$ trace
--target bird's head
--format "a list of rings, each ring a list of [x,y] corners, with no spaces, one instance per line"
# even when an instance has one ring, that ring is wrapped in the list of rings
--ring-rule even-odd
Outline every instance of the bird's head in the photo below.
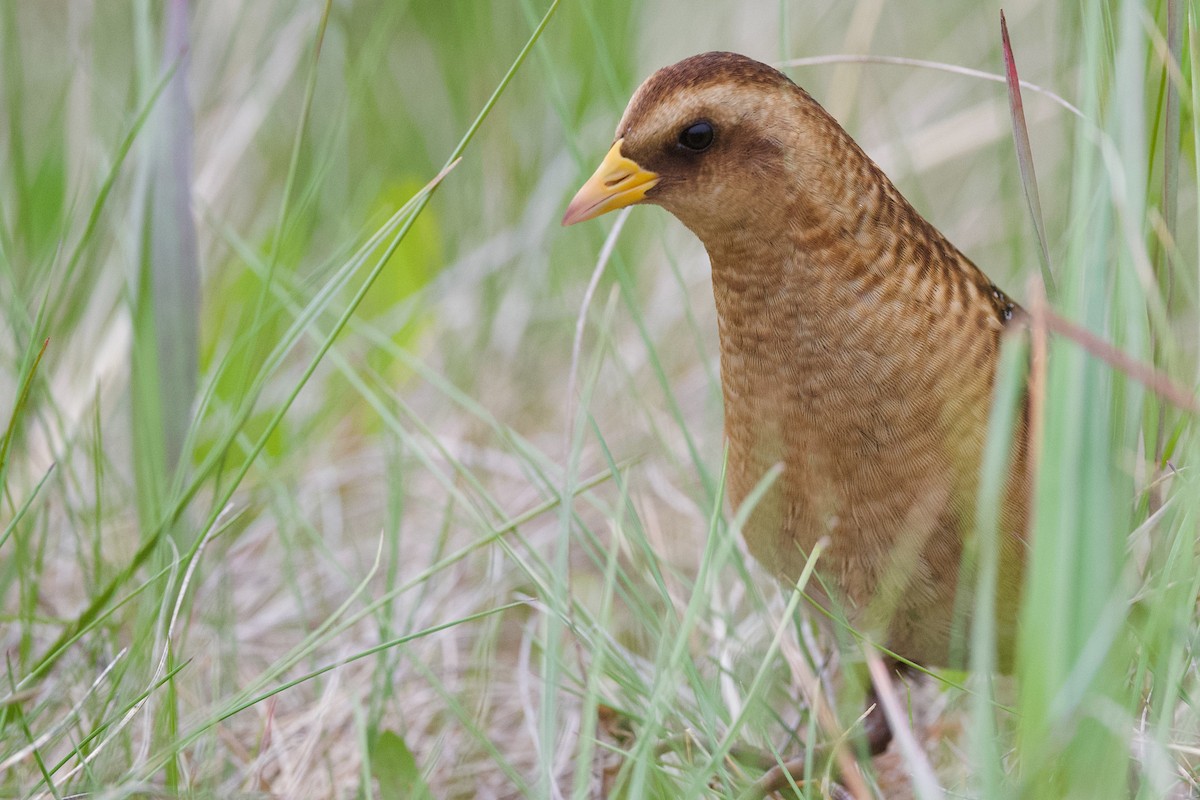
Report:
[[[563,225],[571,225],[638,202],[663,206],[706,242],[759,222],[777,225],[776,215],[804,216],[803,208],[780,209],[781,200],[803,203],[805,170],[828,160],[829,154],[820,151],[827,136],[812,136],[813,125],[840,127],[801,89],[775,68],[736,53],[714,52],[694,56],[655,72],[634,94],[617,128],[615,141],[599,168],[577,193],[564,215]]]

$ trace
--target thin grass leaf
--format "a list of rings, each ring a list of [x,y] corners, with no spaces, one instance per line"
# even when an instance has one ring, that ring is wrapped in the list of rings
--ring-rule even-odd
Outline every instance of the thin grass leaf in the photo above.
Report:
[[[13,516],[0,533],[0,548],[2,548],[31,507],[54,472],[56,465],[51,464],[21,505],[16,510]]]
[[[842,54],[826,55],[787,59],[774,64],[780,69],[792,67],[805,67],[849,63],[907,67],[932,70],[1006,84],[1008,79],[1006,75],[993,73],[944,62],[893,56]],[[1078,118],[1083,119],[1083,115],[1076,106],[1057,93],[1043,86],[1022,79],[1018,81],[1019,86],[1041,94]]]
[[[1200,415],[1200,396],[1179,385],[1167,375],[1151,365],[1134,358],[1085,328],[1047,309],[1044,321],[1047,329],[1074,342],[1091,355],[1103,361],[1121,373],[1133,379],[1160,397],[1180,409],[1195,415]]]
[[[1000,602],[1014,602],[1012,597],[1001,599],[998,595],[1002,554],[1000,524],[1003,514],[1003,500],[1013,466],[1014,439],[1025,382],[1023,373],[1028,362],[1027,349],[1016,336],[1003,341],[981,470],[979,494],[974,522],[976,557],[978,573],[971,630],[970,667],[976,677],[976,692],[972,697],[972,723],[970,738],[979,783],[986,796],[1000,796],[1004,784],[1000,750],[997,746],[996,706],[993,695],[992,678],[998,664],[995,620]]]
[[[8,421],[3,437],[0,441],[0,486],[4,486],[10,448],[17,432],[18,423],[27,406],[33,381],[39,366],[47,350],[50,341],[47,337],[30,361],[21,378],[21,386]]]
[[[1056,295],[1055,285],[1050,264],[1049,251],[1028,130],[1024,114],[1021,87],[1004,14],[1001,10],[1001,28],[1006,80],[1008,91],[1015,146],[1022,183],[1038,242],[1043,281],[1049,296],[1053,299]]]
[[[1183,24],[1183,11],[1180,0],[1166,0],[1168,62],[1163,68],[1166,84],[1164,115],[1163,179],[1161,193],[1161,201],[1163,224],[1170,242],[1178,242],[1179,231],[1178,226],[1180,150],[1182,115],[1181,97]],[[1169,262],[1160,247],[1159,253],[1164,262],[1158,278],[1165,294],[1168,315],[1172,309],[1174,277]]]

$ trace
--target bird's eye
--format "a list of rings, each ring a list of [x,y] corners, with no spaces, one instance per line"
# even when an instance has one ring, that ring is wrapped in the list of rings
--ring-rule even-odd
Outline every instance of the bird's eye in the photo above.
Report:
[[[712,125],[704,120],[692,124],[682,131],[679,136],[679,144],[683,147],[696,152],[705,150],[712,144],[714,137],[714,130]]]

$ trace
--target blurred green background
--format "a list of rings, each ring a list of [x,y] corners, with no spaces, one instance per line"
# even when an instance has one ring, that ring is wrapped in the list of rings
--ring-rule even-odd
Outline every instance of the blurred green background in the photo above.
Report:
[[[900,56],[1002,74],[998,6],[992,3],[567,1],[240,1],[0,2],[0,430],[0,637],[6,650],[0,796],[225,797],[714,797],[735,795],[755,776],[723,758],[736,742],[787,755],[793,728],[817,734],[793,681],[798,657],[831,676],[818,636],[726,530],[721,510],[721,416],[714,315],[704,250],[659,209],[633,212],[586,308],[585,290],[614,221],[560,228],[565,203],[607,150],[627,97],[652,70],[699,51],[728,48],[774,63],[826,54],[851,58],[787,70],[840,120],[924,214],[1017,300],[1026,301],[1040,258],[1016,160],[1005,84],[933,69],[854,61],[858,55]],[[924,761],[896,757],[900,789],[879,769],[882,795],[1021,797],[1193,797],[1199,730],[1194,710],[1197,492],[1194,419],[1062,341],[1049,380],[1038,530],[1023,664],[1016,683],[948,675],[913,690]],[[1196,3],[1015,1],[1005,7],[1020,76],[1079,106],[1081,119],[1036,90],[1024,96],[1060,312],[1194,390],[1197,356]],[[431,181],[456,154],[461,158],[430,194]]]

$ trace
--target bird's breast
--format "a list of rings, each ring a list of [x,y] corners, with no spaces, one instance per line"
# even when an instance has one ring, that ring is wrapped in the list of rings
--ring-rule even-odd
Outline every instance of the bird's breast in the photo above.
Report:
[[[738,508],[772,466],[782,464],[783,472],[751,513],[744,535],[754,556],[789,580],[797,579],[818,540],[828,540],[821,563],[852,601],[867,602],[889,578],[884,574],[895,561],[898,542],[914,544],[909,572],[955,572],[960,554],[960,517],[967,512],[965,475],[973,475],[986,417],[987,390],[961,386],[954,362],[969,363],[955,348],[941,348],[916,326],[856,311],[850,304],[825,304],[818,298],[757,298],[759,313],[731,309],[731,298],[717,289],[726,426],[729,448],[728,494]],[[967,435],[950,423],[952,417],[969,420]],[[907,585],[935,585],[931,580],[910,580]]]

